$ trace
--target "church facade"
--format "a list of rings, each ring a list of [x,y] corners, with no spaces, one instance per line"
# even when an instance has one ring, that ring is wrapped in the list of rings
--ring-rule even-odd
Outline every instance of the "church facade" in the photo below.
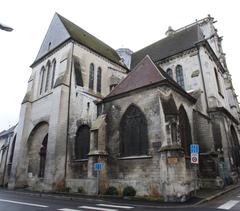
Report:
[[[221,45],[221,38],[214,27],[214,20],[210,16],[177,30],[169,29],[165,38],[136,52],[125,49],[115,50],[60,15],[55,14],[35,60],[31,66],[32,70],[26,94],[22,103],[10,176],[8,183],[9,188],[26,188],[39,191],[63,191],[67,188],[72,192],[84,192],[88,194],[104,193],[109,186],[114,186],[121,192],[125,186],[134,186],[138,195],[163,196],[166,201],[186,201],[194,190],[203,187],[220,187],[237,181],[240,171],[239,120],[239,107]],[[199,163],[196,170],[191,163],[190,146],[194,143],[200,146]],[[98,182],[97,173],[94,168],[95,163],[103,163]]]

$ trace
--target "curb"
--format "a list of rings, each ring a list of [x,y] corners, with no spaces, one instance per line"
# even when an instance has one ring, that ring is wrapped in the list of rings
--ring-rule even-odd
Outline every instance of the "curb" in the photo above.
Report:
[[[197,206],[204,203],[212,200],[224,194],[236,189],[240,187],[240,183],[239,185],[236,185],[225,190],[215,194],[206,198],[205,198],[198,202],[191,206]]]

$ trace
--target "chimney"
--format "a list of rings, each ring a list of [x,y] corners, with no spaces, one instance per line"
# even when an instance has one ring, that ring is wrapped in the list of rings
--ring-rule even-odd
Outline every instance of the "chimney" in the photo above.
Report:
[[[166,37],[167,36],[174,34],[175,30],[173,30],[171,26],[169,26],[167,31],[165,33]]]

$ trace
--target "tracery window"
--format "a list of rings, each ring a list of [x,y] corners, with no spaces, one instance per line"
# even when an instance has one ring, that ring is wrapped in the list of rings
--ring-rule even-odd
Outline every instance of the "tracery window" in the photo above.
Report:
[[[147,121],[144,115],[140,109],[136,106],[134,105],[130,105],[124,114],[121,120],[120,127],[120,136],[121,140],[120,145],[120,152],[121,156],[127,156],[146,155],[148,152],[148,136]]]
[[[83,125],[79,127],[76,134],[75,143],[75,159],[87,159],[88,157],[89,150],[90,146],[90,130],[89,126],[85,125]]]
[[[52,75],[51,86],[51,90],[53,88],[55,79],[56,63],[56,61],[55,58],[52,62]]]
[[[94,64],[92,63],[90,64],[89,73],[89,89],[92,89],[93,91],[94,85]]]
[[[168,68],[166,71],[168,75],[172,78],[173,78],[173,73],[172,69]]]
[[[181,65],[177,65],[176,70],[176,80],[179,85],[184,89],[184,83],[183,70]]]
[[[97,92],[100,93],[101,93],[101,85],[102,71],[101,67],[98,67],[97,76]]]

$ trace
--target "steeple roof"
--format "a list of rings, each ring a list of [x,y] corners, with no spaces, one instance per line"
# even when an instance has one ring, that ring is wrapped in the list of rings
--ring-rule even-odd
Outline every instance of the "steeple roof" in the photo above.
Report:
[[[68,20],[62,16],[56,13],[53,18],[46,35],[41,46],[37,56],[33,64],[34,64],[40,59],[50,52],[50,51],[54,49],[69,39],[72,39],[78,43],[81,44],[115,63],[124,67],[125,67],[120,61],[121,59],[115,50],[103,42],[92,35],[75,24]]]

